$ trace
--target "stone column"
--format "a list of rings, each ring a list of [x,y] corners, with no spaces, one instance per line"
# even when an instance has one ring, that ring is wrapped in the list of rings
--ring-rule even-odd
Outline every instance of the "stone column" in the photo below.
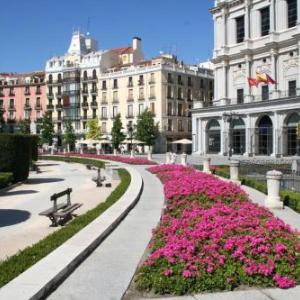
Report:
[[[182,153],[181,156],[181,165],[186,166],[187,164],[187,154],[186,153]]]
[[[116,157],[117,153],[117,149],[114,148],[113,151],[113,155],[115,155]]]
[[[133,158],[134,156],[134,152],[133,148],[130,152],[130,157]]]
[[[246,103],[250,103],[253,102],[254,96],[253,98],[252,91],[252,86],[251,88],[247,82],[246,84],[245,97],[245,101]],[[252,60],[251,62],[251,57],[250,55],[246,55],[245,58],[246,70],[246,74],[247,78],[248,78],[252,77],[251,70]]]
[[[170,152],[166,152],[166,164],[170,164],[171,162],[171,153]]]
[[[239,161],[231,160],[230,163],[230,180],[234,182],[235,183],[240,184],[239,177],[239,165],[240,165]]]
[[[250,3],[247,1],[246,0],[245,9],[245,15],[244,19],[245,17],[244,23],[245,21],[245,40],[251,39],[250,38],[250,20],[249,22],[250,12],[249,7]]]
[[[272,33],[276,31],[275,25],[276,23],[276,19],[275,21],[276,17],[275,12],[276,12],[275,5],[275,0],[271,0],[270,3],[270,33]]]
[[[248,115],[246,116],[245,129],[245,151],[243,155],[247,157],[250,156],[251,152],[251,130],[250,115]]]
[[[278,0],[277,3],[277,17],[276,21],[277,27],[277,31],[282,31],[286,29],[287,29],[287,1],[285,0]]]
[[[280,199],[279,190],[280,192],[280,182],[283,176],[281,172],[275,170],[267,172],[267,183],[268,193],[267,197],[265,201],[265,206],[269,208],[277,208],[282,209],[283,207],[283,203]]]
[[[148,160],[151,161],[152,161],[152,152],[153,151],[149,150],[147,156]]]
[[[274,117],[272,121],[273,125],[273,149],[271,156],[273,157],[277,157],[278,151],[278,141],[277,130],[279,122],[278,121],[278,114],[275,110],[274,115]]]
[[[270,51],[271,55],[271,70],[272,74],[271,75],[273,79],[277,82],[278,81],[277,74],[277,54],[276,50],[273,49]],[[272,99],[278,99],[279,97],[279,91],[277,89],[277,83],[271,86]]]
[[[227,134],[226,130],[227,126],[226,122],[222,116],[220,123],[220,153],[218,154],[223,155],[226,153],[227,149],[227,143],[226,138]]]
[[[211,174],[210,167],[211,158],[207,157],[204,157],[203,162],[203,172],[206,173]]]

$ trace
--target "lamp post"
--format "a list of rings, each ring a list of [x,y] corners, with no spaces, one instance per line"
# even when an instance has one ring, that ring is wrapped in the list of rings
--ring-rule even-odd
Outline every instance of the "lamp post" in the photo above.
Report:
[[[224,120],[229,123],[229,144],[228,159],[230,160],[232,155],[233,145],[233,140],[232,142],[233,136],[233,125],[232,121],[234,120],[238,120],[240,118],[239,114],[230,112],[228,113],[224,113],[223,116]]]
[[[132,147],[133,143],[132,145],[133,135],[133,128],[131,123],[128,123],[127,128],[130,140],[130,148],[131,156],[133,156],[133,145]]]

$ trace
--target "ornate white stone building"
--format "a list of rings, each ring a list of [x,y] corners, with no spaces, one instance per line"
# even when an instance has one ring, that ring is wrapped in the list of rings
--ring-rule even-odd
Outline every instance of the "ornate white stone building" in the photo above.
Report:
[[[214,22],[214,51],[212,60],[215,70],[215,86],[214,99],[211,105],[206,105],[202,102],[195,103],[192,113],[193,125],[193,151],[200,154],[213,153],[224,155],[229,153],[246,156],[259,155],[282,156],[299,154],[299,148],[297,144],[296,127],[300,120],[300,28],[299,24],[300,8],[299,0],[217,0],[212,11]],[[247,79],[256,77],[256,72],[267,74],[276,81],[276,84],[261,84],[250,87]]]
[[[176,139],[191,138],[192,128],[190,109],[194,100],[203,100],[206,104],[213,99],[213,73],[210,69],[197,66],[185,65],[172,55],[164,55],[148,60],[144,59],[140,38],[133,38],[131,46],[106,50],[97,50],[96,41],[85,35],[74,32],[68,52],[64,56],[51,58],[47,61],[46,70],[48,96],[47,110],[51,112],[56,131],[60,134],[64,132],[64,120],[71,119],[76,132],[79,136],[85,133],[87,121],[91,119],[98,119],[103,134],[109,137],[115,117],[120,114],[125,133],[128,126],[134,126],[140,113],[147,108],[153,112],[155,119],[159,124],[160,132],[154,151],[163,152],[167,150],[167,144]]]

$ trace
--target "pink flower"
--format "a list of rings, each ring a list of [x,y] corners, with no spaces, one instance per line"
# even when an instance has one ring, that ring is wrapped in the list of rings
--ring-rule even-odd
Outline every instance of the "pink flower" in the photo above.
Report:
[[[273,279],[278,287],[283,289],[290,288],[295,286],[295,280],[286,276],[280,276],[280,274],[276,274],[273,278]]]

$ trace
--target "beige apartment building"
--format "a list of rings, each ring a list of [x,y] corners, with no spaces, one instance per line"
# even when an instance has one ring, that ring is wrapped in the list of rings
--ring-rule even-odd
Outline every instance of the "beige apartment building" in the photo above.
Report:
[[[213,73],[211,69],[195,66],[187,65],[177,60],[176,56],[163,54],[150,60],[144,60],[140,38],[133,38],[131,46],[107,50],[97,50],[97,43],[89,37],[76,32],[73,36],[67,55],[55,57],[47,61],[46,70],[48,89],[48,103],[47,108],[52,114],[53,119],[58,134],[63,133],[65,120],[70,118],[79,137],[84,135],[88,119],[99,119],[102,134],[109,139],[115,117],[120,113],[125,133],[127,133],[127,128],[136,124],[138,116],[146,109],[151,110],[155,116],[155,121],[159,123],[160,134],[154,148],[154,152],[165,152],[172,141],[183,138],[192,138],[192,128],[190,111],[195,100],[200,100],[210,104],[213,98]]]

